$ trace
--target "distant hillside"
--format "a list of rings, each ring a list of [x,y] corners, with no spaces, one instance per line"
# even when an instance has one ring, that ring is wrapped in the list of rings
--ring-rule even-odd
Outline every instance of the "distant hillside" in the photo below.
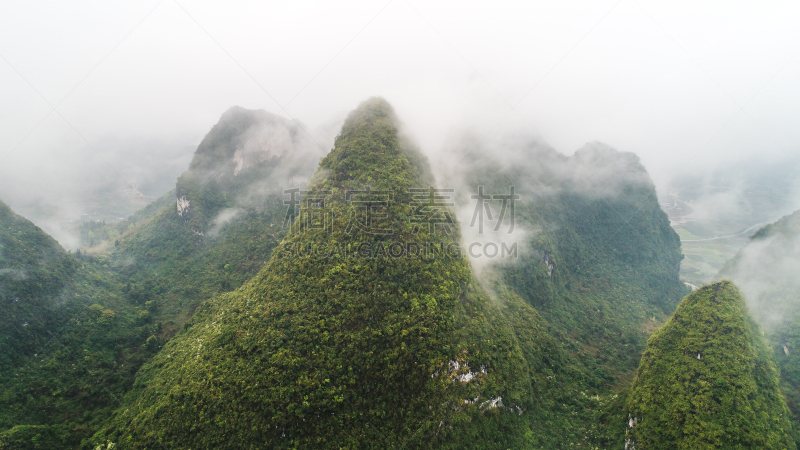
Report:
[[[673,226],[681,237],[685,259],[682,264],[681,275],[683,280],[699,286],[704,283],[711,282],[727,261],[733,257],[747,242],[756,229],[783,216],[797,208],[798,187],[796,174],[800,168],[800,161],[789,159],[775,161],[756,157],[751,160],[722,162],[721,166],[711,169],[694,168],[673,178],[661,194],[664,208],[670,217]]]
[[[654,328],[665,320],[688,290],[679,279],[680,241],[658,204],[654,185],[634,154],[617,151],[600,143],[589,144],[570,157],[565,157],[549,147],[530,142],[502,146],[498,149],[473,152],[459,164],[460,175],[451,177],[449,183],[466,193],[460,197],[465,224],[475,215],[476,201],[466,194],[476,195],[480,185],[487,194],[507,194],[513,185],[520,198],[515,205],[516,222],[513,233],[509,234],[509,213],[495,233],[503,203],[491,201],[495,222],[486,223],[483,235],[477,234],[477,225],[465,228],[475,242],[518,242],[520,258],[476,258],[473,263],[486,265],[484,278],[494,279],[535,308],[548,325],[548,330],[575,361],[575,372],[568,376],[568,383],[554,390],[562,395],[552,403],[552,414],[560,418],[549,429],[557,426],[560,441],[578,445],[588,440],[602,446],[621,445],[622,434],[605,435],[605,430],[615,428],[599,421],[623,420],[618,409],[608,403],[633,377],[647,339]],[[588,397],[605,396],[604,406]],[[492,153],[499,153],[500,157],[486,157]]]
[[[13,367],[23,358],[32,354],[49,339],[48,330],[59,328],[62,319],[57,312],[62,290],[71,279],[77,268],[76,261],[68,255],[55,240],[29,221],[17,215],[4,203],[0,202],[0,350],[0,371]]]
[[[800,428],[800,279],[800,210],[758,230],[736,256],[726,263],[718,276],[730,278],[741,287],[753,316],[764,330],[773,348],[775,357],[780,367],[784,391],[791,411],[796,433]]]
[[[778,373],[770,353],[760,335],[758,328],[748,315],[745,301],[734,284],[726,280],[697,290],[683,300],[674,314],[649,340],[625,407],[629,416],[625,448],[646,450],[653,449],[795,449],[787,410],[779,388]]]
[[[800,211],[796,212],[758,230],[750,239],[747,245],[738,252],[736,256],[725,264],[717,277],[729,277],[741,286],[747,297],[754,315],[768,330],[784,325],[794,317],[800,315],[800,297],[797,289],[800,285],[797,275],[800,268]]]

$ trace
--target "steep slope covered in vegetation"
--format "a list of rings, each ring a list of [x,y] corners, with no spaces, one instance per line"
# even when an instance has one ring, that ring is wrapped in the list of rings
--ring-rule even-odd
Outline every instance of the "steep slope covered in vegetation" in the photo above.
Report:
[[[686,297],[671,318],[650,338],[626,405],[629,416],[626,447],[640,449],[795,449],[787,410],[779,388],[778,372],[754,322],[749,317],[744,299],[732,281],[725,280],[716,284],[705,286]]]
[[[429,186],[431,178],[423,157],[399,137],[392,108],[382,99],[371,99],[350,114],[332,152],[322,161],[305,203],[320,215],[306,221],[311,210],[301,210],[296,232],[286,237],[262,272],[240,290],[205,302],[186,326],[139,375],[135,392],[99,440],[123,448],[324,448],[445,447],[517,448],[532,445],[535,437],[526,432],[525,416],[533,407],[530,371],[513,331],[472,278],[467,262],[458,253],[458,226],[448,235],[425,229],[415,231],[409,220],[410,188]],[[529,340],[544,342],[544,333],[532,326],[528,331]],[[432,251],[428,253],[409,255],[410,244]],[[527,348],[542,359],[541,349]]]
[[[169,334],[186,319],[200,302],[215,295],[235,289],[259,272],[286,231],[283,226],[285,211],[283,189],[303,188],[315,169],[322,150],[294,123],[263,111],[253,111],[235,107],[225,112],[198,147],[189,169],[179,178],[171,201],[149,218],[139,218],[139,225],[130,232],[117,238],[117,245],[111,253],[111,265],[125,281],[125,294],[135,303],[157,302]]]
[[[76,269],[75,261],[69,257],[57,242],[29,221],[17,215],[4,203],[0,202],[0,349],[0,371],[12,366],[22,358],[35,352],[36,348],[48,339],[47,330],[58,327],[61,318],[54,310],[61,290],[73,275]]]
[[[153,351],[145,348],[146,339],[156,333],[155,326],[140,315],[145,312],[138,310],[121,299],[118,286],[108,276],[100,261],[92,262],[68,255],[53,239],[0,203],[0,303],[2,323],[0,349],[0,449],[71,448],[80,444],[81,439],[92,434],[96,426],[130,386],[136,369]]]

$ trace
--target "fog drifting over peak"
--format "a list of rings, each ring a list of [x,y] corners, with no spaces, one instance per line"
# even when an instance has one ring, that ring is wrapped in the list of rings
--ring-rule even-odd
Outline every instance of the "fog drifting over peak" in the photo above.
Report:
[[[800,158],[800,138],[794,130],[800,111],[800,58],[795,57],[800,39],[800,6],[790,2],[755,4],[672,2],[561,2],[553,4],[434,2],[343,3],[296,2],[278,5],[247,2],[212,3],[185,1],[166,2],[7,4],[0,16],[0,102],[0,198],[50,232],[57,232],[63,221],[80,219],[99,210],[89,199],[106,192],[123,214],[134,205],[124,191],[155,198],[174,185],[175,178],[185,170],[199,141],[232,105],[265,110],[299,122],[317,146],[329,149],[348,110],[369,96],[380,95],[391,102],[408,131],[433,163],[454,139],[473,139],[462,147],[497,153],[501,149],[487,144],[509,135],[527,134],[567,155],[595,140],[638,156],[662,195],[677,175],[702,174],[733,164],[748,167],[754,162],[790,167]]]

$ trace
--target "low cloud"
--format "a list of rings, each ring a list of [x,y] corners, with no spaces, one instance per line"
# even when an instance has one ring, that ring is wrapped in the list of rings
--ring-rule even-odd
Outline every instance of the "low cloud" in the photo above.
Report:
[[[800,299],[797,295],[800,283],[796,276],[800,271],[800,235],[778,233],[768,237],[752,240],[740,252],[728,267],[722,270],[719,277],[732,279],[745,295],[750,311],[760,324],[768,330],[772,330],[786,323],[788,319],[800,313]]]
[[[16,269],[0,269],[0,277],[5,277],[9,278],[13,280],[23,280],[27,278],[27,274],[24,270]]]
[[[223,227],[224,227],[242,215],[245,211],[239,208],[228,208],[220,212],[211,222],[210,228],[206,234],[210,237],[215,237],[219,235]]]

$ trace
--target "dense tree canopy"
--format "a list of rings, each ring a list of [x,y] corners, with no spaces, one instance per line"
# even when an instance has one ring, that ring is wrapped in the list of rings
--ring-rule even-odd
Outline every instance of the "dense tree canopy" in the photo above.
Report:
[[[705,286],[686,297],[670,319],[650,338],[626,405],[629,416],[627,439],[631,449],[795,449],[787,409],[779,389],[778,372],[755,324],[749,317],[744,299],[734,284],[728,280]]]

